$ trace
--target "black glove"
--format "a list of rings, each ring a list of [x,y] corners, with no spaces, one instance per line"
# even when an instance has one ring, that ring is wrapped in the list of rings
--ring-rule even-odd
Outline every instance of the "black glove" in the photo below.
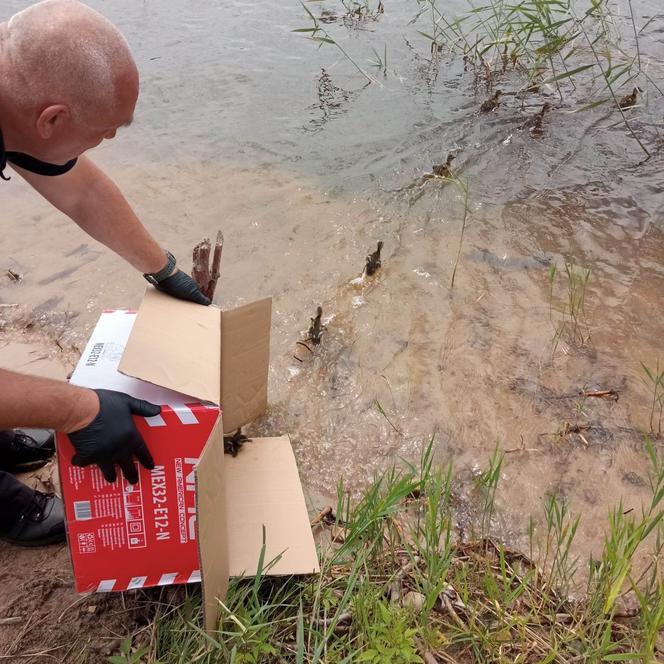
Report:
[[[100,389],[95,390],[101,404],[99,412],[93,421],[85,427],[68,435],[76,451],[72,461],[73,465],[83,467],[97,463],[108,483],[116,482],[116,471],[115,464],[119,465],[126,479],[134,485],[138,480],[138,474],[133,457],[135,456],[144,467],[150,470],[154,468],[154,461],[132,419],[132,414],[148,417],[157,416],[161,411],[161,407],[116,391]]]
[[[175,274],[160,281],[156,286],[157,289],[170,295],[176,298],[190,301],[207,306],[212,302],[203,294],[194,280],[188,275],[179,269]]]

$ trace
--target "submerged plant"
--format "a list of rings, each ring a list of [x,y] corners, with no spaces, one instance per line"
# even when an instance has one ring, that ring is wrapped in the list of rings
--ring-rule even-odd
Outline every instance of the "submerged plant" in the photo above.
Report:
[[[324,44],[329,44],[335,46],[348,61],[366,78],[369,83],[375,83],[381,87],[381,83],[367,73],[338,41],[334,40],[318,18],[313,14],[305,4],[301,2],[302,6],[306,12],[308,17],[312,23],[311,27],[296,28],[292,32],[307,34],[309,39],[317,43],[321,46]]]
[[[553,348],[554,352],[561,339],[565,339],[572,344],[585,345],[590,339],[588,328],[585,318],[585,309],[587,289],[591,273],[591,268],[579,266],[571,256],[565,259],[563,276],[565,292],[555,304],[555,291],[558,276],[560,272],[555,264],[551,265],[548,272],[549,290],[549,313],[551,322],[554,327]],[[559,320],[554,321],[553,312],[555,308],[560,315]]]
[[[657,415],[657,434],[661,434],[662,430],[662,417],[664,409],[664,369],[660,370],[660,363],[658,358],[655,369],[650,368],[642,362],[641,363],[645,376],[644,381],[650,391],[650,414],[649,423],[650,431],[655,433],[655,418]]]
[[[467,224],[469,209],[469,198],[470,190],[468,180],[464,181],[456,177],[452,176],[449,178],[456,184],[463,194],[464,202],[464,206],[463,215],[459,237],[459,242],[452,273],[450,285],[450,288],[453,289],[458,266],[460,259]]]

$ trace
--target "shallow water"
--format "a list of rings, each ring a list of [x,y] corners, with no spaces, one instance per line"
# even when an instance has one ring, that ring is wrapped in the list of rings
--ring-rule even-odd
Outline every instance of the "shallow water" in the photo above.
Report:
[[[572,115],[586,100],[584,89],[547,116],[542,139],[533,139],[522,124],[542,106],[542,96],[527,98],[525,108],[508,96],[496,112],[481,116],[477,109],[486,96],[458,57],[443,54],[432,64],[427,42],[409,22],[418,4],[387,2],[384,16],[358,25],[325,24],[333,35],[380,83],[368,84],[330,44],[320,48],[290,30],[308,25],[299,3],[91,1],[124,30],[142,72],[142,92],[134,124],[91,154],[113,176],[154,234],[186,264],[192,245],[221,226],[226,238],[217,303],[230,306],[270,293],[275,297],[269,411],[252,432],[291,434],[303,475],[312,489],[329,494],[341,476],[355,489],[396,457],[416,459],[427,438],[435,433],[439,459],[453,458],[466,488],[497,444],[508,451],[503,468],[500,528],[516,541],[523,539],[528,514],[540,514],[542,498],[551,491],[567,497],[583,516],[579,545],[597,551],[607,509],[622,497],[626,508],[637,507],[647,495],[647,466],[641,431],[649,425],[649,394],[640,362],[654,367],[661,352],[661,304],[664,284],[661,156],[642,164],[643,154],[609,107]],[[67,342],[82,343],[102,308],[137,305],[143,291],[142,279],[115,257],[92,242],[15,178],[2,185],[4,265],[24,275],[22,283],[1,282],[0,301],[23,304],[47,321],[67,322]],[[548,269],[554,263],[562,273],[566,255],[591,268],[583,330],[591,340],[582,346],[553,338],[561,315],[550,307]],[[452,184],[419,179],[454,149],[456,172],[470,183],[469,211],[454,287],[450,288],[464,213],[463,194]],[[640,48],[650,76],[662,83],[664,18],[657,18],[643,31]],[[629,113],[635,132],[654,150],[660,102],[650,86],[646,104]],[[312,354],[300,345],[319,303],[328,329]],[[383,268],[374,278],[353,284],[378,239],[384,241]],[[582,389],[617,389],[619,402],[577,397]],[[366,61],[386,44],[388,61],[386,78]],[[655,12],[655,0],[638,2],[636,24],[643,25]],[[588,424],[581,434],[556,435],[565,422]],[[559,275],[553,305],[565,301],[566,281]],[[0,0],[1,17],[26,3]]]

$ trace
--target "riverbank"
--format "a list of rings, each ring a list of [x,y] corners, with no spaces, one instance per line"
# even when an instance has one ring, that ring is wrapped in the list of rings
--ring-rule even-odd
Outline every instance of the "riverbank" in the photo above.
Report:
[[[375,481],[357,502],[350,500],[341,486],[337,505],[322,511],[313,521],[321,542],[322,572],[318,578],[233,580],[226,601],[220,604],[219,632],[209,637],[201,629],[200,592],[191,588],[175,595],[162,592],[152,620],[129,636],[112,662],[154,662],[317,663],[365,662],[399,664],[421,663],[658,661],[664,650],[660,630],[664,624],[664,596],[660,571],[664,469],[651,444],[643,442],[652,462],[651,487],[654,497],[641,514],[617,505],[608,516],[608,532],[600,558],[586,560],[575,557],[573,543],[579,521],[563,502],[551,497],[544,506],[546,527],[532,530],[530,553],[515,550],[492,536],[495,493],[499,485],[502,454],[497,451],[477,478],[471,517],[461,517],[450,466],[443,468],[432,466],[431,444],[425,449],[419,467],[397,467]]]

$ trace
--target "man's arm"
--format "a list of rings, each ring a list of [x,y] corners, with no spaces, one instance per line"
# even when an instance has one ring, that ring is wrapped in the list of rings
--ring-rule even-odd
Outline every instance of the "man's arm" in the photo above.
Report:
[[[65,382],[25,375],[0,369],[0,429],[15,427],[49,428],[68,433],[84,428],[96,417],[99,411],[99,400],[96,393],[92,390],[74,386]]]
[[[84,155],[79,157],[75,166],[65,174],[53,177],[39,175],[11,165],[29,184],[58,209],[69,217],[88,234],[121,256],[142,273],[157,273],[166,263],[165,252],[142,224],[121,192],[109,177],[108,177]]]
[[[58,176],[41,176],[11,164],[13,168],[37,191],[91,236],[120,255],[142,273],[158,273],[167,266],[166,254],[139,220],[117,186],[85,156],[81,156],[74,167],[66,173]],[[157,288],[171,296],[209,306],[210,301],[200,290],[197,284],[189,275],[175,268],[170,275],[160,278]]]
[[[116,481],[116,466],[120,466],[124,475],[130,483],[135,483],[139,480],[134,458],[148,469],[154,468],[154,461],[133,420],[133,416],[154,417],[160,413],[161,407],[132,397],[123,393],[102,389],[94,390],[73,386],[65,382],[25,375],[0,369],[0,428],[24,427],[51,428],[68,434],[75,451],[72,461],[73,465],[82,466],[97,464],[105,478],[110,482]]]

